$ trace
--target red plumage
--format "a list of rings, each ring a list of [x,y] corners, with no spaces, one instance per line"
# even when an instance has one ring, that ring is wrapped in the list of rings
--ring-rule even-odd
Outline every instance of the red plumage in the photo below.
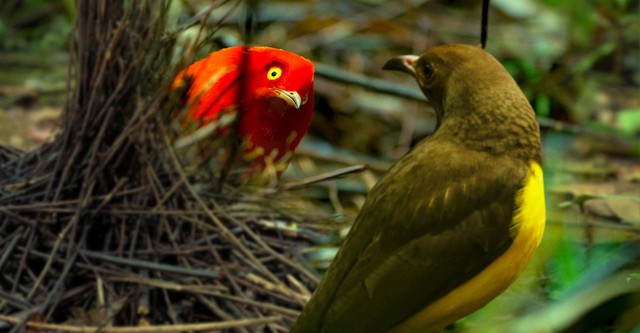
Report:
[[[236,46],[213,52],[205,58],[196,62],[178,74],[174,82],[174,88],[184,83],[184,77],[190,77],[191,84],[187,92],[187,101],[191,106],[189,114],[198,124],[203,125],[219,121],[222,115],[241,111],[238,127],[238,133],[242,140],[239,156],[250,165],[250,172],[252,176],[266,171],[279,177],[289,164],[292,154],[307,131],[310,124],[313,110],[313,99],[314,67],[312,62],[296,54],[276,48]],[[241,73],[244,68],[247,73]]]

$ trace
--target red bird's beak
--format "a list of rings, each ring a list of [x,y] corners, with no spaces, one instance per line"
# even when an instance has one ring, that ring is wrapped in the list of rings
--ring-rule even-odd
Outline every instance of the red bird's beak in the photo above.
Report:
[[[303,106],[303,102],[298,92],[294,91],[288,91],[278,88],[273,89],[276,93],[275,97],[279,98],[283,100],[288,104],[296,109],[299,109],[302,104]]]
[[[385,70],[392,70],[404,72],[411,75],[415,77],[416,73],[413,66],[419,57],[414,55],[404,55],[398,56],[393,58],[386,62],[382,69]]]

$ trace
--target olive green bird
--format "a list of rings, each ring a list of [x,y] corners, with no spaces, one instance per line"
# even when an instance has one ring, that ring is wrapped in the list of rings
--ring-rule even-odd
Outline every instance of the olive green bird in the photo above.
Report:
[[[533,109],[513,79],[499,62],[481,48],[468,45],[443,45],[431,49],[420,56],[401,56],[388,61],[384,68],[412,74],[435,110],[437,120],[436,131],[395,164],[370,192],[348,235],[328,271],[292,328],[291,333],[312,333],[439,332],[448,325],[482,307],[506,289],[518,276],[529,262],[542,237],[545,223],[545,209],[539,128]]]

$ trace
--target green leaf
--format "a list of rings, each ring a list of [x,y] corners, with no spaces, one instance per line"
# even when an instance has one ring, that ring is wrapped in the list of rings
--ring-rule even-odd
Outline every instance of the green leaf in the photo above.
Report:
[[[624,133],[628,135],[634,135],[640,133],[640,108],[631,108],[622,110],[617,113],[617,127]]]
[[[598,60],[612,53],[615,49],[616,45],[614,41],[604,42],[599,48],[589,53],[577,63],[574,69],[576,73],[583,73],[591,69]]]
[[[549,95],[543,94],[541,94],[536,96],[535,103],[535,109],[537,114],[541,116],[548,117],[550,113],[551,109],[551,101]]]

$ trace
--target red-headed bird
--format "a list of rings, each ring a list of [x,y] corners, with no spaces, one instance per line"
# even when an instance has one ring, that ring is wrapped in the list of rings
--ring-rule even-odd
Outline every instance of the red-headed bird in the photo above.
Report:
[[[266,175],[279,177],[287,167],[294,151],[307,131],[311,121],[313,109],[314,66],[312,62],[298,55],[284,50],[267,47],[235,46],[211,53],[207,57],[196,62],[178,74],[173,84],[174,89],[191,80],[187,93],[187,102],[190,106],[189,115],[200,126],[220,121],[223,115],[241,112],[238,125],[238,134],[241,139],[239,157],[249,165],[249,174],[252,178]]]

